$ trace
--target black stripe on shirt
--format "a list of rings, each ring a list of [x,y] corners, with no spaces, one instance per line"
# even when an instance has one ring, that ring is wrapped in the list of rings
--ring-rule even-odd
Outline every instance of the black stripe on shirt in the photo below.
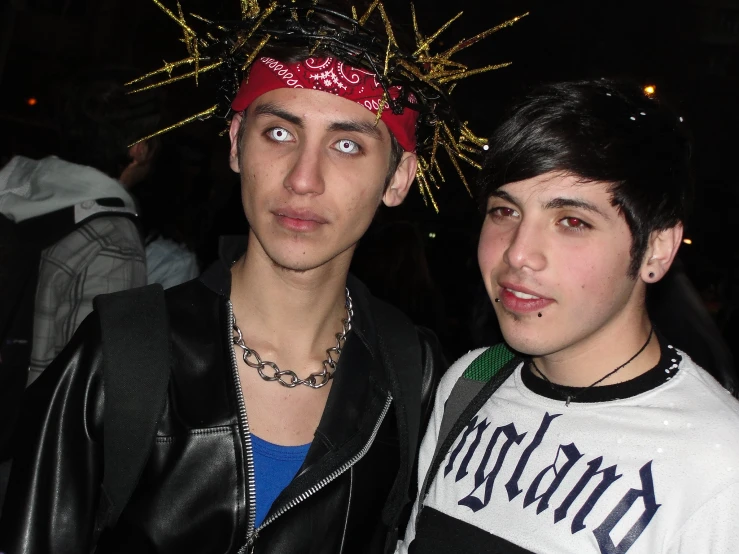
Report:
[[[421,512],[416,532],[416,537],[409,546],[409,554],[532,554],[532,552],[468,523],[454,518],[430,507],[424,506]]]
[[[522,383],[532,392],[551,399],[564,400],[568,395],[572,395],[572,403],[581,402],[586,403],[610,401],[632,397],[656,388],[677,374],[682,357],[667,341],[662,335],[655,330],[655,335],[652,340],[658,339],[660,345],[661,355],[659,360],[655,367],[631,380],[611,385],[591,387],[571,387],[559,385],[552,386],[534,373],[530,362],[526,362],[521,371]]]

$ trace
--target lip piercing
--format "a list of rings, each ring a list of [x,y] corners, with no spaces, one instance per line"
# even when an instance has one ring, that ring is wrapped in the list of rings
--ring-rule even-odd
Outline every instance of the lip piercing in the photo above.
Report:
[[[500,299],[499,298],[495,298],[494,300],[496,303],[500,302]]]
[[[542,317],[542,313],[538,313],[538,317],[541,318]]]

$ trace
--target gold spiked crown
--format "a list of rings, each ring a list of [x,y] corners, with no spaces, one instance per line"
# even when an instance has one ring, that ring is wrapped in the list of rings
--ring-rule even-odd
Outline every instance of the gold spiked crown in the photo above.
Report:
[[[255,59],[266,46],[283,48],[300,47],[334,56],[354,66],[374,73],[385,91],[377,117],[378,122],[383,109],[391,109],[395,114],[411,108],[420,112],[417,127],[417,149],[418,165],[416,178],[422,198],[438,212],[438,206],[433,193],[445,179],[438,161],[438,152],[445,152],[469,194],[469,185],[460,165],[460,160],[479,170],[480,166],[475,159],[485,147],[486,140],[475,135],[458,116],[449,97],[459,79],[508,66],[510,62],[471,68],[450,58],[456,54],[503,28],[510,26],[526,15],[517,16],[438,53],[431,52],[434,41],[461,16],[461,12],[429,36],[423,35],[418,26],[414,5],[410,4],[416,47],[407,50],[399,45],[383,3],[376,0],[360,15],[354,5],[348,14],[322,6],[319,0],[275,0],[263,9],[257,0],[240,0],[241,19],[234,21],[212,21],[195,14],[189,14],[189,21],[178,0],[176,14],[159,0],[151,0],[170,18],[180,26],[188,55],[128,83],[132,94],[185,79],[195,79],[196,86],[201,76],[215,71],[220,78],[218,103],[158,132],[142,138],[140,142],[197,120],[217,116],[231,120],[231,103]],[[374,32],[368,25],[371,17],[380,18],[382,32]],[[394,99],[388,92],[390,86],[400,86],[403,93]],[[142,82],[161,77],[165,79],[141,87]],[[196,24],[204,28],[196,32],[194,28]]]

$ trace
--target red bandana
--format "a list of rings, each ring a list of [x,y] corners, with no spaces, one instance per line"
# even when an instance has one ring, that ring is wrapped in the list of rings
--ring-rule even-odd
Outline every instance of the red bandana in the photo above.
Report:
[[[237,94],[232,103],[233,110],[237,112],[243,111],[258,97],[267,92],[280,88],[302,88],[322,91],[354,101],[376,114],[384,91],[374,74],[348,65],[334,58],[310,58],[297,63],[285,64],[271,58],[263,57],[253,63],[248,78],[243,81]],[[414,151],[416,144],[416,122],[418,118],[418,111],[405,108],[401,114],[395,114],[386,106],[380,117],[405,151]],[[402,89],[397,86],[389,87],[389,95],[394,99],[400,95]],[[411,101],[415,98],[410,94]]]

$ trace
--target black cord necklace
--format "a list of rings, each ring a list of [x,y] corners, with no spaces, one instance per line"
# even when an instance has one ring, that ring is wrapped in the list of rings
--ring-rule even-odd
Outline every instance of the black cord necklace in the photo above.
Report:
[[[551,382],[541,371],[536,365],[532,357],[530,361],[534,369],[549,385],[552,390],[563,398],[566,402],[566,407],[568,407],[571,401],[578,397],[585,392],[600,383],[626,366],[639,356],[646,348],[650,342],[653,335],[653,328],[652,328],[645,343],[630,359],[590,385],[584,388],[575,394],[564,392],[561,387]]]

